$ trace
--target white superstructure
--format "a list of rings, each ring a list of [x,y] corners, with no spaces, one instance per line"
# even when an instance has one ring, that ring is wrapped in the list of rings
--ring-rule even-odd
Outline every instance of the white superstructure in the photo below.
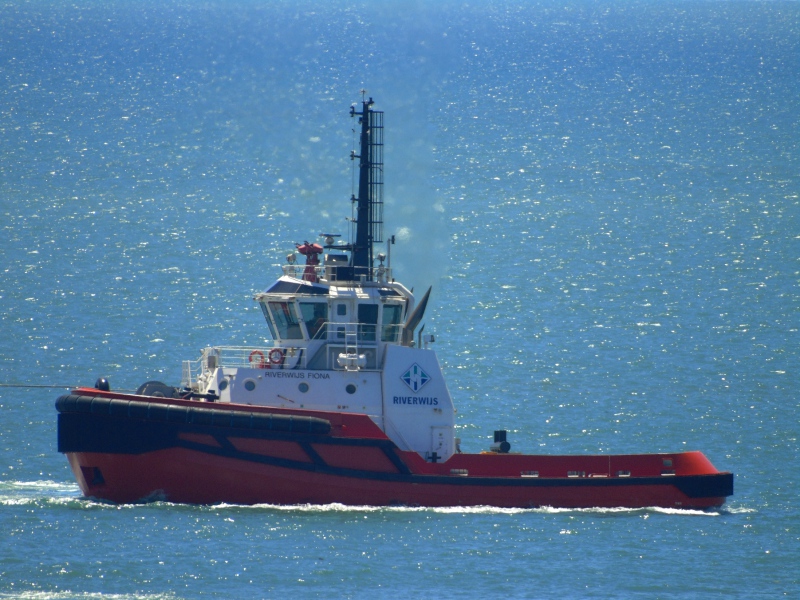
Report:
[[[403,285],[389,280],[389,269],[384,269],[378,281],[336,281],[337,259],[328,255],[321,267],[296,267],[291,263],[283,269],[290,274],[280,278],[266,291],[255,296],[263,311],[274,344],[266,347],[209,347],[203,350],[200,360],[184,362],[183,386],[221,402],[367,414],[401,449],[416,451],[427,460],[446,460],[456,450],[454,438],[454,407],[434,351],[427,348],[432,338],[428,335],[420,348],[413,338],[413,330],[423,310],[414,311],[415,298]]]

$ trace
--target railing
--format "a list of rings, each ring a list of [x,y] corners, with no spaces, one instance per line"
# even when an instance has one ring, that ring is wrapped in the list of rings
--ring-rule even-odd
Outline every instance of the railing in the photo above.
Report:
[[[402,339],[404,324],[388,324],[379,326],[375,324],[324,322],[316,332],[311,340],[326,340],[330,342],[343,342],[354,337],[359,342],[363,342],[367,345],[373,345],[379,342],[399,343]],[[376,339],[379,332],[381,339]]]
[[[371,269],[346,266],[336,266],[285,264],[282,268],[284,275],[312,282],[323,281],[329,283],[340,281],[375,281],[381,283],[392,281],[392,273],[390,268],[382,265]]]
[[[203,352],[201,358],[193,361],[191,360],[187,360],[183,361],[182,372],[182,377],[181,388],[191,388],[193,383],[203,374],[206,363],[206,352],[211,349],[206,348]]]
[[[340,354],[365,358],[361,367],[367,370],[379,369],[379,343],[399,343],[402,338],[403,324],[378,326],[373,324],[326,322],[320,326],[312,340],[290,340],[290,345],[277,344],[267,347],[216,346],[203,349],[200,359],[183,361],[182,374],[182,387],[190,387],[218,367],[242,368],[334,370],[342,370],[346,368],[337,360]]]
[[[306,345],[259,347],[218,346],[205,348],[200,359],[183,361],[182,378],[182,387],[191,388],[218,367],[237,368],[323,370],[344,370],[356,363],[361,370],[380,370],[379,344],[375,339],[375,326],[361,326],[368,331],[364,334],[355,334],[356,328],[351,329],[351,334],[343,331],[340,339],[337,330],[334,335],[319,339]],[[339,360],[341,356],[349,357],[348,361]]]

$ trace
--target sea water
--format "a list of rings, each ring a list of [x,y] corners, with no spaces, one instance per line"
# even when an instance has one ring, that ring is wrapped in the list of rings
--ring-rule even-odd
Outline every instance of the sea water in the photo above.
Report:
[[[6,2],[0,9],[0,523],[0,598],[281,598],[288,597],[618,598],[800,597],[800,536],[798,388],[800,305],[800,4],[793,2],[436,2],[122,1],[76,2]],[[56,453],[56,396],[105,375],[114,389],[134,389],[147,379],[179,384],[182,360],[195,359],[205,345],[264,345],[269,335],[252,295],[270,285],[293,245],[331,231],[348,237],[355,123],[347,114],[364,90],[385,113],[386,235],[396,236],[390,255],[397,278],[420,292],[434,286],[425,321],[459,412],[455,421],[465,452],[487,449],[494,429],[507,429],[512,450],[530,453],[612,453],[702,450],[719,469],[736,472],[735,494],[721,510],[530,510],[277,506],[110,505],[83,498],[62,455]]]

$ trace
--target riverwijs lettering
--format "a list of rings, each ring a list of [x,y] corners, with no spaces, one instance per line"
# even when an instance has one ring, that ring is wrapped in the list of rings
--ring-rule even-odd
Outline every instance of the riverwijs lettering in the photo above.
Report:
[[[424,405],[435,406],[439,404],[438,397],[425,397],[393,396],[393,404]]]

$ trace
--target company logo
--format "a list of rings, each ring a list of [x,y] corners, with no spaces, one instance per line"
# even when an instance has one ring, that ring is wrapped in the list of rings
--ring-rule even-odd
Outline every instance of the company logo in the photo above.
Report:
[[[414,363],[407,371],[401,375],[401,378],[408,387],[414,392],[418,392],[431,378],[419,365]]]

